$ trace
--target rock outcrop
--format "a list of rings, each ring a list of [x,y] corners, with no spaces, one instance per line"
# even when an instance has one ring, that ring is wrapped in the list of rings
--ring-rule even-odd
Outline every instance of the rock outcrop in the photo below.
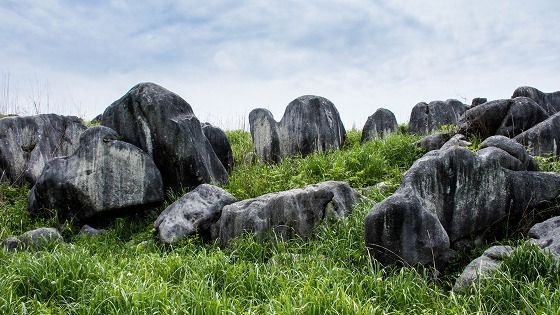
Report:
[[[212,227],[211,234],[212,238],[218,239],[225,244],[231,239],[241,235],[246,232],[251,233],[259,238],[266,238],[272,235],[281,239],[287,239],[297,236],[305,237],[310,234],[319,223],[328,216],[342,217],[350,213],[354,203],[363,198],[346,183],[331,181],[308,186],[304,188],[268,194],[255,198],[239,201],[224,207],[219,221]]]
[[[541,203],[555,199],[560,194],[560,174],[537,172],[537,162],[514,140],[501,136],[496,136],[485,140],[476,154],[460,146],[448,146],[444,149],[429,152],[415,163],[406,173],[398,190],[389,198],[375,205],[365,217],[365,242],[371,256],[385,264],[429,264],[444,265],[451,249],[468,247],[473,240],[492,235],[498,236],[503,233],[500,223],[510,219],[512,225],[521,214],[528,209],[532,209]]]
[[[76,220],[89,219],[95,216],[104,215],[118,215],[127,213],[130,209],[154,204],[163,201],[163,186],[160,173],[153,161],[146,153],[133,145],[119,140],[119,135],[114,131],[106,127],[98,126],[87,129],[80,138],[80,143],[74,154],[66,157],[55,158],[49,161],[34,187],[30,190],[28,198],[28,210],[33,214],[41,214],[45,211],[54,210],[60,220]]]
[[[537,245],[542,249],[555,256],[560,259],[560,215],[549,219],[543,222],[536,224],[529,230],[528,235],[531,239],[531,242]]]
[[[451,125],[456,123],[459,118],[469,107],[457,100],[452,99],[444,101],[434,101],[429,103],[421,102],[415,105],[412,110],[409,122],[409,132],[420,134],[428,134],[444,125]]]
[[[518,142],[529,148],[530,153],[535,156],[556,155],[560,155],[560,150],[559,146],[560,142],[560,113],[557,113],[546,120],[536,125],[530,129],[516,136],[514,139]]]
[[[560,91],[551,93],[546,93],[532,87],[523,86],[516,89],[513,94],[511,98],[522,97],[527,97],[532,99],[544,109],[549,115],[553,115],[560,111]]]
[[[486,250],[481,256],[470,262],[458,278],[455,283],[453,288],[453,292],[458,293],[464,293],[470,285],[471,285],[478,279],[484,278],[492,275],[492,273],[498,270],[503,260],[510,256],[513,250],[510,246],[493,246]]]
[[[300,154],[304,156],[315,151],[324,151],[341,148],[345,141],[346,133],[338,112],[333,103],[323,97],[307,95],[297,98],[288,105],[281,121],[277,123],[269,110],[258,108],[250,112],[249,116],[250,130],[257,156],[267,162],[277,162],[283,157],[290,157]]]
[[[389,109],[379,108],[373,115],[369,116],[362,130],[361,144],[365,142],[365,141],[372,140],[378,137],[382,137],[384,135],[398,131],[398,124],[395,116]]]
[[[473,99],[471,103],[471,108],[472,108],[485,103],[487,102],[487,98],[473,98]]]
[[[228,178],[227,172],[214,151],[211,144],[203,133],[201,125],[189,104],[176,94],[162,87],[152,83],[142,83],[135,86],[120,99],[116,101],[105,110],[102,117],[102,125],[112,128],[126,141],[142,149],[152,157],[161,173],[165,188],[170,188],[175,191],[179,191],[183,188],[193,188],[203,183],[218,182],[226,182]]]
[[[80,135],[85,131],[86,127],[79,118],[72,116],[63,116],[52,114],[43,114],[41,115],[21,117],[17,116],[7,117],[0,119],[0,180],[16,184],[29,183],[33,185],[41,173],[48,160],[57,157],[72,154],[77,146]]]
[[[225,132],[221,129],[208,123],[202,123],[202,129],[203,133],[210,143],[215,153],[222,164],[229,174],[233,170],[235,163],[233,152],[228,138]]]
[[[502,135],[512,138],[550,117],[547,113],[540,105],[529,98],[525,97],[518,97],[513,99],[506,99],[487,102],[466,111],[457,124],[460,128],[460,132],[465,133],[476,134],[483,138],[495,135]]]
[[[177,242],[197,233],[206,233],[209,229],[221,216],[222,210],[225,206],[237,201],[233,196],[221,188],[207,184],[202,184],[192,191],[187,193],[164,210],[155,221],[154,226],[161,242],[169,244]]]

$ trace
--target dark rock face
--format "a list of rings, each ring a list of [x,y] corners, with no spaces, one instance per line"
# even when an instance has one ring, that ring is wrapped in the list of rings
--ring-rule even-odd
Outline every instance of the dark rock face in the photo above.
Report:
[[[409,125],[409,131],[418,134],[428,134],[432,131],[439,128],[443,125],[448,125],[455,124],[459,118],[469,107],[457,100],[451,99],[444,101],[433,101],[428,104],[424,102],[416,104],[412,110]]]
[[[527,97],[532,99],[544,109],[549,115],[553,115],[560,111],[560,91],[551,93],[545,93],[535,88],[531,87],[523,86],[525,87],[520,87],[515,90],[511,98],[522,97]]]
[[[228,173],[232,171],[235,165],[234,157],[230,142],[225,132],[221,129],[208,123],[202,123],[202,129],[203,133],[210,143],[215,153],[224,167]]]
[[[507,219],[512,220],[542,202],[551,201],[560,194],[560,174],[536,172],[537,164],[519,144],[508,138],[501,136],[495,136],[484,141],[479,151],[474,153],[460,146],[449,146],[445,149],[430,152],[416,162],[406,173],[399,188],[394,195],[373,207],[365,218],[366,246],[373,258],[387,264],[392,264],[400,261],[409,264],[421,263],[425,264],[434,257],[436,265],[444,265],[449,249],[445,245],[446,233],[451,248],[456,249],[468,245],[469,240],[493,234],[500,235],[499,223]],[[379,252],[378,247],[393,253],[389,256]],[[420,244],[433,244],[432,248]]]
[[[300,154],[304,156],[315,151],[324,151],[341,148],[345,141],[346,133],[338,112],[333,103],[323,97],[307,95],[297,98],[288,105],[281,121],[277,123],[271,113],[265,109],[254,109],[249,115],[250,128],[256,153],[263,161],[274,162],[283,157],[288,157]]]
[[[112,128],[123,137],[124,141],[134,144],[149,154],[153,159],[161,172],[165,187],[178,191],[184,188],[193,188],[203,183],[216,182],[226,182],[228,178],[227,172],[212,148],[211,144],[204,135],[199,121],[194,114],[190,105],[179,96],[153,83],[142,83],[135,86],[126,94],[107,108],[103,114],[102,125]]]
[[[471,108],[485,103],[487,102],[487,98],[474,98],[471,103]]]
[[[48,160],[57,157],[72,154],[77,146],[80,135],[85,131],[86,127],[79,118],[71,116],[63,116],[52,114],[44,114],[33,116],[24,117],[14,116],[0,119],[0,180],[7,181],[17,184],[28,183],[34,184]]]
[[[34,187],[30,190],[28,200],[28,210],[33,214],[41,214],[45,208],[55,210],[60,220],[77,219],[75,220],[87,219],[101,215],[114,215],[125,214],[129,208],[140,207],[163,201],[163,186],[161,176],[152,159],[143,151],[128,143],[117,140],[119,136],[116,132],[106,127],[98,126],[90,128],[82,134],[79,146],[73,155],[54,159],[48,162]]]
[[[468,288],[471,285],[478,279],[490,276],[494,271],[498,270],[503,260],[511,255],[513,249],[509,246],[493,246],[488,249],[479,257],[469,263],[457,280],[453,288],[453,292],[458,293],[464,293]]]
[[[202,184],[173,203],[162,212],[155,222],[154,226],[159,236],[160,241],[169,244],[179,241],[197,233],[203,233],[209,229],[221,216],[222,210],[225,206],[237,201],[233,196],[221,188],[207,184]]]
[[[225,206],[220,219],[212,228],[212,238],[219,238],[222,243],[226,243],[231,239],[241,235],[245,232],[253,233],[256,237],[266,238],[271,234],[282,239],[287,239],[297,236],[308,236],[320,222],[331,213],[335,217],[344,216],[350,212],[354,203],[362,197],[354,189],[350,188],[348,184],[343,182],[325,182],[298,189],[268,194],[255,198],[241,201]]]
[[[388,109],[380,108],[373,115],[369,116],[362,130],[361,144],[366,141],[375,139],[376,137],[380,137],[386,134],[398,131],[398,126],[396,118],[394,114]]]
[[[19,238],[15,237],[10,237],[4,240],[3,240],[1,245],[3,250],[7,252],[13,252],[18,251],[24,249],[24,245],[22,241]]]
[[[560,113],[557,113],[546,120],[536,125],[530,129],[516,136],[514,139],[518,142],[529,148],[532,155],[537,156],[541,156],[549,154],[556,155],[560,154],[559,146],[560,142]]]
[[[509,137],[514,137],[548,118],[547,112],[538,104],[529,98],[523,97],[516,97],[518,98],[490,101],[468,110],[457,124],[458,124],[462,132],[467,133],[476,134],[484,138],[494,135],[501,135]]]

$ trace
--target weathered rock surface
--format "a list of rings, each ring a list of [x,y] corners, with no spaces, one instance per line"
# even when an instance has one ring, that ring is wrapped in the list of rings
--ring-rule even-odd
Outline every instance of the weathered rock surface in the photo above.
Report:
[[[202,129],[203,133],[210,143],[215,153],[222,164],[228,173],[232,171],[235,165],[234,155],[228,138],[225,132],[221,129],[208,123],[202,123]]]
[[[531,87],[524,86],[516,89],[513,94],[512,98],[521,97],[527,97],[532,99],[544,109],[549,115],[553,115],[558,112],[560,112],[560,91],[551,93],[545,93],[535,88]]]
[[[221,188],[207,184],[202,184],[190,192],[189,192],[165,209],[159,216],[155,222],[154,226],[158,234],[160,241],[169,244],[179,241],[197,233],[202,233],[209,229],[221,216],[222,210],[225,206],[237,201],[233,196]]]
[[[146,152],[153,158],[161,173],[166,189],[170,188],[175,191],[179,191],[183,188],[193,188],[203,183],[218,182],[226,182],[228,178],[227,172],[214,151],[211,144],[204,135],[199,121],[194,114],[190,105],[176,94],[162,87],[152,83],[141,83],[135,86],[120,99],[116,101],[105,110],[102,117],[102,125],[112,128],[127,142],[132,143]]]
[[[373,115],[369,116],[362,130],[361,144],[365,142],[365,141],[372,140],[378,137],[382,137],[384,135],[398,131],[398,124],[395,116],[389,109],[379,108]]]
[[[559,155],[560,151],[559,147],[560,141],[560,113],[557,113],[546,120],[536,125],[530,129],[516,136],[514,139],[518,142],[529,148],[531,154],[535,156],[554,155]]]
[[[472,102],[471,103],[471,108],[483,104],[487,102],[487,98],[473,98]]]
[[[543,222],[536,224],[529,230],[528,235],[531,239],[531,242],[537,245],[541,248],[554,255],[560,259],[560,215],[549,219]]]
[[[400,261],[406,264],[425,263],[433,256],[437,265],[442,265],[449,250],[445,245],[446,234],[451,248],[457,249],[473,238],[484,238],[484,233],[500,235],[499,223],[507,219],[513,220],[526,210],[531,209],[543,202],[555,199],[560,193],[560,175],[552,173],[536,172],[537,164],[521,147],[511,139],[501,136],[495,136],[484,141],[479,151],[475,153],[459,146],[452,146],[442,150],[432,151],[414,163],[405,175],[398,190],[389,198],[374,206],[365,219],[365,236],[366,246],[373,258],[387,264],[396,264]],[[377,248],[381,248],[392,255],[380,253]]]
[[[15,237],[10,237],[4,240],[3,240],[1,245],[3,250],[7,252],[13,252],[21,250],[25,247],[23,243],[19,238]]]
[[[39,249],[54,243],[57,242],[62,242],[63,238],[57,229],[53,228],[39,228],[34,230],[28,231],[21,235],[19,238],[28,248]]]
[[[420,134],[428,134],[432,131],[437,129],[444,125],[451,125],[456,123],[459,118],[470,107],[457,100],[451,99],[444,101],[434,101],[429,103],[421,102],[415,105],[412,110],[409,122],[409,132]]]
[[[509,246],[493,246],[486,250],[482,255],[471,262],[464,270],[456,281],[452,292],[459,293],[463,293],[467,290],[469,286],[473,284],[475,280],[490,276],[497,270],[498,270],[503,260],[511,255],[513,249]]]
[[[274,162],[283,157],[290,157],[300,154],[304,156],[315,151],[324,151],[341,148],[345,141],[346,133],[338,112],[333,103],[323,97],[307,95],[297,98],[288,105],[281,121],[277,123],[269,110],[258,108],[250,112],[249,117],[250,129],[256,153],[263,161]]]
[[[257,238],[266,238],[271,234],[282,239],[287,239],[297,236],[305,237],[310,234],[317,225],[326,217],[332,215],[336,217],[344,216],[351,212],[353,204],[362,198],[359,194],[346,183],[331,181],[308,186],[304,188],[268,194],[259,197],[236,202],[224,207],[220,219],[212,228],[212,238],[219,238],[222,243],[226,243],[231,239],[247,232],[254,234]]]
[[[437,150],[441,148],[447,141],[451,139],[452,135],[452,134],[445,132],[435,132],[435,133],[428,135],[416,142],[415,141],[415,145],[417,145],[423,148],[427,151]]]
[[[163,186],[161,176],[152,159],[143,151],[131,144],[119,140],[119,135],[114,131],[106,127],[98,126],[87,129],[80,138],[80,143],[74,154],[66,157],[57,158],[49,161],[34,187],[30,190],[28,198],[28,210],[33,214],[41,214],[44,209],[55,210],[59,220],[78,219],[86,219],[101,215],[117,215],[127,213],[129,209],[153,204],[163,201]]]
[[[512,99],[507,99],[491,101],[467,110],[457,123],[462,133],[467,133],[476,134],[484,138],[494,135],[502,135],[512,138],[545,120],[549,117],[548,113],[537,103],[531,99],[526,97],[519,97]]]
[[[98,229],[94,228],[89,225],[85,224],[86,225],[83,225],[80,231],[80,234],[87,234],[92,236],[96,236],[105,234],[107,231],[104,229]]]
[[[52,114],[43,114],[41,115],[23,117],[15,116],[0,119],[0,180],[20,184],[26,182],[34,184],[48,160],[57,157],[72,154],[77,146],[80,135],[85,131],[86,127],[79,118],[71,116],[63,116]]]

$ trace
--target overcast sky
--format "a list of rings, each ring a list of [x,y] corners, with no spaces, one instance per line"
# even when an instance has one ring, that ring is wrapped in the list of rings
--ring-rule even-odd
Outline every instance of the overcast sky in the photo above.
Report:
[[[560,1],[465,0],[369,1],[354,0],[292,1],[127,1],[1,0],[0,5],[0,108],[27,114],[52,112],[93,118],[137,83],[154,82],[178,94],[190,104],[198,118],[228,129],[247,128],[247,117],[252,108],[267,107],[279,121],[287,104],[301,95],[311,94],[326,97],[335,104],[347,129],[362,128],[368,116],[381,107],[392,110],[400,123],[408,122],[412,108],[416,103],[455,98],[469,104],[475,96],[491,99],[509,98],[517,86],[533,86],[545,92],[560,91]]]

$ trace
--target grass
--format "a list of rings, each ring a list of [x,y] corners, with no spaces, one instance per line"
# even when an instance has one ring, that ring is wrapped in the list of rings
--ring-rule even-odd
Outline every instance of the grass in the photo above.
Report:
[[[65,243],[43,251],[0,252],[0,314],[437,314],[509,313],[516,314],[552,313],[560,307],[558,270],[553,260],[533,247],[521,246],[490,280],[481,281],[472,287],[470,294],[457,295],[449,291],[454,277],[435,281],[426,273],[407,268],[399,269],[385,268],[371,263],[364,246],[363,223],[366,214],[375,202],[381,201],[393,192],[405,171],[423,153],[411,145],[418,138],[400,133],[359,146],[359,131],[349,131],[347,147],[342,150],[283,160],[275,166],[260,162],[253,156],[250,136],[246,131],[228,131],[238,165],[225,188],[240,199],[275,191],[298,187],[324,180],[346,180],[369,196],[371,201],[357,206],[352,215],[341,221],[329,221],[319,226],[314,234],[306,239],[256,241],[248,235],[233,240],[226,248],[194,238],[172,246],[163,246],[155,241],[153,222],[162,208],[156,209],[143,216],[115,220],[101,236],[76,235],[65,229]],[[25,209],[28,187],[13,187],[0,183],[0,235],[3,239],[42,225],[54,225],[52,221],[31,221]],[[389,183],[388,189],[375,188],[364,189],[381,181]]]

